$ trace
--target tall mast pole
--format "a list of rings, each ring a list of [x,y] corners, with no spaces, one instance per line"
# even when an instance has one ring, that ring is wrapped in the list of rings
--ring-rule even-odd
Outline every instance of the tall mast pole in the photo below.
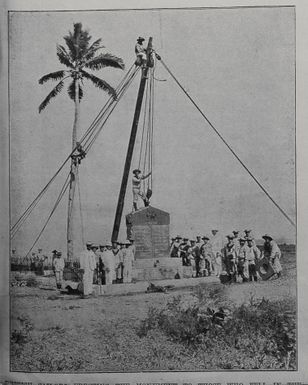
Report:
[[[142,105],[144,93],[149,67],[154,66],[151,60],[152,44],[152,37],[150,37],[148,43],[146,52],[147,56],[147,61],[146,66],[142,69],[142,73],[139,88],[134,115],[131,132],[129,143],[127,151],[123,175],[119,194],[117,206],[114,223],[112,235],[112,241],[115,242],[117,241],[120,227],[127,185],[128,179],[131,163],[135,142],[137,131]]]

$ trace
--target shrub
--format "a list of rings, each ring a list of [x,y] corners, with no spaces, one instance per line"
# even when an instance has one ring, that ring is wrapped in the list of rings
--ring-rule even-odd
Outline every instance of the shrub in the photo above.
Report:
[[[30,276],[26,277],[26,286],[31,287],[37,287],[38,285],[38,281],[35,275],[28,275]]]
[[[19,326],[11,332],[11,342],[22,345],[30,339],[30,332],[33,328],[33,325],[27,316],[23,316],[16,317],[19,322]]]
[[[162,309],[150,307],[146,319],[142,321],[137,333],[141,337],[146,336],[149,330],[157,329],[166,334],[171,340],[179,342],[219,358],[215,365],[226,369],[231,368],[245,368],[245,364],[251,368],[259,368],[294,369],[296,361],[296,322],[295,305],[293,301],[285,300],[276,302],[263,299],[259,300],[254,300],[236,307],[226,302],[224,292],[220,288],[208,291],[201,287],[193,293],[194,301],[188,301],[179,296],[175,297]],[[234,357],[230,362],[227,356]]]

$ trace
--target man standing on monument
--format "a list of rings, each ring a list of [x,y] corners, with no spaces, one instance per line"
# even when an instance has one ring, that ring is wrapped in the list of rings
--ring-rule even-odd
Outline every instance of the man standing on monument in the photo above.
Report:
[[[146,175],[141,175],[141,171],[138,169],[134,169],[133,172],[134,175],[132,179],[133,202],[133,211],[137,211],[138,196],[139,196],[143,199],[145,207],[149,205],[149,200],[141,190],[141,181],[147,178],[151,175],[151,171]]]

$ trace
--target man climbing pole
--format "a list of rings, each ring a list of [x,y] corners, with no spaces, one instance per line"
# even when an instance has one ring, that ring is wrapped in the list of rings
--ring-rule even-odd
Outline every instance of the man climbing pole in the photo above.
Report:
[[[71,156],[71,157],[73,161],[75,166],[79,165],[81,162],[81,160],[85,158],[86,154],[86,153],[83,149],[80,143],[78,141],[76,144],[76,149],[72,155]]]
[[[151,171],[146,175],[141,175],[141,171],[138,169],[136,169],[132,171],[134,175],[132,179],[133,202],[133,211],[137,211],[138,196],[140,196],[143,200],[146,208],[149,204],[149,199],[141,190],[141,181],[147,178],[151,175]]]

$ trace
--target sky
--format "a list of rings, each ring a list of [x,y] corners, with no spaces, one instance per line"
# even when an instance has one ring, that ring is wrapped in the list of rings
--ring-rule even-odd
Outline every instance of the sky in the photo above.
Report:
[[[74,106],[64,89],[40,115],[37,108],[55,84],[50,82],[39,86],[38,79],[43,75],[63,68],[56,57],[56,44],[64,44],[63,38],[76,22],[81,22],[95,39],[101,37],[106,51],[123,58],[127,70],[135,60],[134,47],[137,36],[153,37],[154,47],[184,87],[250,170],[288,215],[295,221],[295,34],[294,9],[290,7],[264,8],[176,10],[60,12],[11,12],[9,33],[10,57],[9,61],[10,79],[11,216],[13,224],[57,170],[70,151],[74,111]],[[160,62],[156,64],[155,77],[167,81],[155,82],[153,188],[152,205],[170,213],[170,235],[185,235],[208,234],[212,228],[219,228],[223,235],[235,229],[251,228],[257,239],[266,233],[289,242],[295,241],[295,229],[266,196],[234,157],[163,68]],[[85,238],[95,242],[110,239],[140,78],[137,77],[111,116],[80,168],[81,196]],[[67,167],[60,175],[12,242],[21,254],[27,251],[46,220],[68,171]],[[65,196],[37,245],[48,251],[58,248],[65,251],[67,197]],[[106,101],[106,94],[85,82],[81,111],[80,138]],[[121,81],[126,71],[105,69],[95,73],[115,86]],[[132,206],[131,181],[129,180],[123,214],[130,213]],[[76,212],[76,250],[82,249],[80,218]],[[140,146],[141,130],[139,130],[131,169],[137,166]],[[120,238],[125,238],[125,220],[121,226]]]

